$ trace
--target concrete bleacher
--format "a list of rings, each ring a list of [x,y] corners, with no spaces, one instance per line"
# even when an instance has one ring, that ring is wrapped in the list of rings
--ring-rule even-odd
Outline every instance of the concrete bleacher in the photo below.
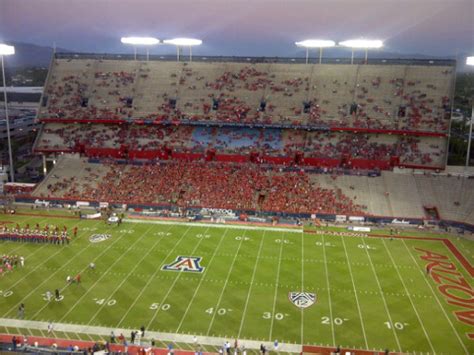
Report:
[[[446,66],[376,65],[350,65],[338,64],[310,65],[271,63],[246,64],[238,63],[191,63],[74,59],[55,59],[46,90],[48,97],[47,107],[41,109],[39,118],[57,117],[59,111],[62,118],[74,118],[83,111],[93,118],[154,118],[161,115],[174,119],[182,118],[242,122],[293,123],[310,124],[323,123],[337,127],[362,127],[396,129],[413,129],[444,133],[448,128],[448,122],[444,114],[449,102],[454,76],[452,69]],[[80,107],[77,100],[81,97],[90,97],[89,109]],[[132,107],[124,107],[122,99],[126,97],[134,98]],[[357,113],[350,115],[350,106],[354,103],[359,106]],[[311,110],[305,113],[303,109],[303,102],[310,103]],[[219,100],[219,107],[216,111],[212,109],[213,99]],[[399,117],[398,112],[401,105],[406,107],[405,115]],[[259,109],[261,100],[266,102],[265,112]],[[176,108],[170,108],[170,99],[176,100]]]

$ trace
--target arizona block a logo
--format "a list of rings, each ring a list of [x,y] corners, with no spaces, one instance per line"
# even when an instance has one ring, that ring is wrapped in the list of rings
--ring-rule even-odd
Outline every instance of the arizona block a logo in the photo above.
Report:
[[[162,270],[169,271],[197,272],[201,274],[204,270],[204,267],[200,266],[201,257],[196,257],[178,256],[175,261],[170,264],[162,266]]]

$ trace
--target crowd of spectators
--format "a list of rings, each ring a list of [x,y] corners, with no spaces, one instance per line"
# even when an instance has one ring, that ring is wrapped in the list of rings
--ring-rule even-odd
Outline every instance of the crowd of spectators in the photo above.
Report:
[[[361,128],[415,130],[438,132],[446,132],[448,128],[450,103],[449,92],[452,69],[420,67],[419,73],[408,74],[403,67],[374,67],[379,74],[361,71],[357,74],[328,68],[330,75],[322,71],[310,72],[305,66],[298,70],[290,66],[292,75],[281,68],[276,68],[252,65],[215,65],[214,71],[206,72],[214,65],[209,63],[209,68],[179,66],[172,71],[168,66],[143,69],[116,70],[116,64],[110,64],[109,71],[105,71],[108,61],[101,61],[101,71],[86,60],[81,71],[60,70],[66,63],[61,60],[56,60],[51,79],[45,90],[47,105],[40,113],[41,118],[88,119],[166,119],[173,121],[186,119],[206,121],[233,122],[246,124],[261,123],[311,124],[332,127],[354,127]],[[170,86],[161,89],[163,102],[159,104],[156,95],[150,101],[145,99],[154,84]],[[168,77],[167,81],[155,83],[156,78]],[[161,74],[157,76],[150,74],[154,70]],[[170,71],[161,73],[160,69]],[[79,67],[82,62],[76,61]]]
[[[227,164],[181,161],[174,161],[165,163],[140,166],[110,163],[106,165],[107,172],[100,181],[69,178],[61,180],[48,186],[48,197],[58,197],[122,203],[175,205],[182,207],[206,207],[243,210],[257,210],[296,213],[329,213],[352,214],[361,212],[361,208],[339,190],[324,189],[311,180],[309,176],[303,172],[286,172],[279,170],[267,170],[257,165],[247,164]]]
[[[262,155],[294,157],[298,152],[306,157],[338,159],[342,157],[386,161],[393,157],[399,157],[401,162],[409,164],[428,165],[442,165],[445,147],[442,138],[430,137],[401,136],[376,134],[330,132],[267,128],[196,127],[183,125],[162,126],[116,125],[63,124],[56,123],[45,125],[36,150],[57,150],[70,151],[80,146],[95,148],[119,148],[126,147],[129,151],[165,150],[187,153],[204,153],[208,150],[212,150],[219,154],[229,154],[248,155],[255,151]]]

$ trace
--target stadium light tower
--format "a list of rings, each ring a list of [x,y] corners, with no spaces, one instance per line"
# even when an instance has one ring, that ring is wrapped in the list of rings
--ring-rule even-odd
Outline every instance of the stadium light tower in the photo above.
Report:
[[[4,100],[5,114],[7,135],[9,158],[10,174],[11,182],[14,182],[14,173],[12,153],[9,121],[8,110],[7,98],[6,85],[6,80],[4,68],[4,56],[9,55],[13,55],[15,52],[15,47],[0,43],[0,52],[2,72],[3,91],[4,95]]]
[[[159,39],[152,37],[122,37],[121,39],[121,43],[133,45],[134,49],[134,60],[137,60],[137,46],[146,46],[146,52],[147,62],[149,59],[149,46],[159,44]]]
[[[177,60],[179,63],[180,55],[180,48],[183,47],[189,47],[189,58],[191,63],[192,61],[192,47],[195,46],[200,45],[202,44],[202,40],[198,39],[186,38],[173,38],[175,39],[164,40],[163,43],[168,44],[175,45],[177,48]]]
[[[348,40],[340,42],[339,43],[340,46],[349,47],[352,49],[351,62],[351,64],[353,64],[354,56],[354,49],[365,49],[365,63],[367,63],[368,55],[368,49],[377,49],[383,47],[383,41],[379,40],[378,40],[377,40],[355,39],[357,40]]]
[[[294,43],[299,47],[304,47],[306,50],[306,64],[308,64],[309,49],[312,48],[319,48],[319,64],[321,64],[322,60],[322,54],[323,48],[332,47],[333,47],[337,44],[334,41],[330,40],[322,40],[315,39],[311,40],[306,40]]]
[[[470,153],[472,137],[472,133],[474,117],[474,96],[472,97],[471,110],[470,125],[468,139],[468,143],[466,161],[466,167],[470,166],[469,165],[470,157]],[[474,66],[474,56],[467,57],[466,64],[470,66]]]

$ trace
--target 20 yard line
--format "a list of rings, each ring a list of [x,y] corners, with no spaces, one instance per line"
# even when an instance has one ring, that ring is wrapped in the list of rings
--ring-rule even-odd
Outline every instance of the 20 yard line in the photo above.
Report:
[[[204,277],[201,277],[201,278],[197,287],[196,287],[192,297],[189,303],[188,304],[186,309],[175,332],[175,333],[179,333],[179,331],[187,315],[202,284],[204,280]],[[219,242],[217,246],[216,246],[207,266],[209,268],[212,263],[213,260],[217,253],[217,252],[221,245],[224,238],[228,231],[228,229],[226,229],[224,233],[223,233]]]
[[[369,349],[366,333],[364,325],[363,318],[360,305],[358,298],[357,291],[355,286],[355,282],[353,276],[352,269],[347,250],[344,239],[344,237],[341,237],[342,242],[346,257],[349,271],[351,279],[355,297],[358,311],[362,330],[366,349]]]
[[[428,281],[423,272],[420,268],[419,270],[421,274],[422,272],[423,278],[430,289],[433,295],[436,300],[442,311],[452,328],[454,333],[459,341],[464,350],[466,354],[470,354],[469,353],[465,345],[462,341],[451,320],[447,314],[446,311],[439,300],[438,296],[437,295]],[[411,251],[406,244],[404,239],[401,239],[404,245],[412,259],[415,264],[419,267],[419,266],[416,260],[412,254]]]
[[[239,243],[239,245],[236,252],[235,253],[231,266],[229,269],[226,280],[222,289],[217,303],[210,322],[207,331],[206,335],[209,335],[211,329],[216,315],[218,310],[225,290],[227,285],[236,260],[246,233],[246,231],[245,230],[243,236],[241,239]]]
[[[364,249],[365,250],[374,275],[383,301],[386,312],[390,322],[390,324],[394,324],[392,320],[384,294],[378,277],[375,270],[373,263],[367,248],[367,244],[365,242],[364,238],[362,238]],[[392,326],[392,331],[394,335],[398,348],[399,351],[402,351],[401,346],[397,335],[395,329],[396,328]]]
[[[284,233],[281,239],[279,255],[278,261],[277,274],[275,286],[275,290],[273,304],[272,312],[271,317],[271,321],[269,333],[269,341],[272,341],[273,327],[275,316],[276,303],[277,299],[279,280],[280,275],[281,263],[283,248],[284,243],[285,239],[285,235]]]
[[[332,307],[332,303],[330,291],[330,286],[328,272],[326,252],[325,248],[325,244],[324,235],[322,235],[322,240],[323,254],[325,270],[327,287],[330,317],[331,330],[332,334],[333,346],[336,346],[335,334],[333,316]]]
[[[264,239],[266,231],[264,230],[259,247],[253,270],[252,277],[250,282],[250,286],[248,291],[246,300],[244,308],[240,325],[238,335],[237,337],[240,338],[244,323],[248,306],[253,285],[256,273],[258,262],[260,258],[262,247],[263,247]]]
[[[386,244],[385,240],[382,237],[382,242],[391,260],[398,275],[398,276],[402,283],[406,293],[409,299],[413,309],[414,310],[416,315],[425,335],[426,339],[427,339],[433,353],[434,355],[436,352],[430,338],[423,323],[419,314],[414,304],[411,296],[402,277],[389,249]]]

